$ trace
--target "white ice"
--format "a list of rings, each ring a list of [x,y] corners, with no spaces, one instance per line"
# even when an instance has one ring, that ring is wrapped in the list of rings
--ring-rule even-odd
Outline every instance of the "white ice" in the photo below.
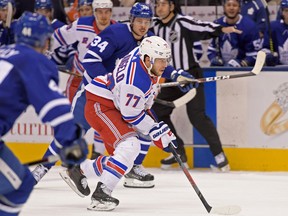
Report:
[[[28,201],[21,212],[20,216],[101,216],[173,216],[200,216],[209,215],[203,205],[196,193],[181,169],[170,171],[165,171],[158,169],[146,169],[150,172],[154,174],[156,186],[151,189],[136,189],[124,188],[122,180],[111,195],[120,200],[120,203],[114,211],[108,212],[87,211],[86,209],[90,202],[90,197],[82,198],[75,194],[61,178],[58,173],[61,167],[55,167],[45,176],[35,188]],[[190,173],[207,202],[213,207],[219,207],[231,205],[239,205],[242,209],[238,216],[284,216],[288,215],[288,172],[243,172],[233,171],[229,173],[214,173],[209,170],[190,170]],[[89,183],[92,193],[99,179],[89,179]]]

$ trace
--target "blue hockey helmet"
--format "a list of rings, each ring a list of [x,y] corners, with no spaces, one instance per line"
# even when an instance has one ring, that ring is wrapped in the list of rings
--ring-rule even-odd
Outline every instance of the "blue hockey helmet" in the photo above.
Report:
[[[53,10],[51,9],[53,8],[51,0],[35,0],[34,10],[45,9]]]
[[[14,9],[15,7],[15,1],[13,0],[0,0],[0,8],[5,8],[7,5],[9,1],[12,5]]]
[[[147,4],[136,2],[138,3],[135,3],[132,7],[130,11],[130,18],[140,17],[141,18],[147,18],[152,19],[153,15],[153,12],[150,6]]]
[[[52,35],[53,31],[53,29],[49,23],[46,17],[37,13],[33,13],[26,11],[21,16],[16,24],[15,29],[15,39],[16,43],[21,43],[29,45],[33,47],[44,47],[46,43],[46,40]]]
[[[92,5],[93,0],[79,0],[78,3],[78,7],[80,7],[84,5],[90,5],[88,6]]]
[[[282,0],[281,3],[281,9],[288,8],[288,0]]]

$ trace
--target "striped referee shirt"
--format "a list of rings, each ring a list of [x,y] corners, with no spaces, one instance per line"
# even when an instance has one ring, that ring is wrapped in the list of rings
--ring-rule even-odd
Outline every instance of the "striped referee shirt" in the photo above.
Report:
[[[161,37],[167,41],[170,45],[172,50],[172,64],[176,69],[180,68],[186,70],[192,69],[200,66],[195,60],[193,53],[193,43],[197,41],[204,40],[212,38],[217,37],[222,33],[222,27],[218,24],[212,22],[208,22],[197,20],[189,16],[184,15],[176,14],[169,22],[165,24],[157,17],[153,18],[153,23],[152,30],[156,35]]]

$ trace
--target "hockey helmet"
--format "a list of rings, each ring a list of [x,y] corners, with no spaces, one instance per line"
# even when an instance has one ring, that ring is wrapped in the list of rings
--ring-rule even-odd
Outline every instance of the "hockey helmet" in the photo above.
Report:
[[[111,8],[111,9],[113,8],[113,4],[111,0],[93,0],[92,6],[94,11],[96,10],[94,9],[101,8]]]
[[[34,10],[45,9],[52,10],[53,7],[52,4],[51,0],[35,0]]]
[[[15,8],[15,1],[13,0],[0,0],[0,8],[5,8],[7,5],[9,1],[11,3],[13,8]]]
[[[92,5],[93,0],[79,0],[78,5],[78,7],[80,7],[84,5],[88,5],[88,6]]]
[[[288,8],[288,0],[282,0],[281,3],[281,9]]]
[[[140,44],[139,49],[140,58],[144,63],[144,59],[146,55],[150,57],[151,67],[149,68],[147,68],[149,72],[150,75],[152,75],[150,72],[156,58],[166,59],[169,63],[171,59],[171,49],[169,45],[163,38],[156,36],[151,36],[149,37],[144,38]]]
[[[16,43],[21,43],[29,45],[33,47],[44,47],[47,39],[52,35],[53,31],[53,30],[46,17],[37,13],[33,13],[25,11],[21,16],[16,24],[15,29],[15,39]]]
[[[137,17],[143,18],[147,18],[152,19],[153,15],[153,12],[150,6],[147,4],[136,2],[138,3],[135,3],[132,7],[130,11],[130,19]]]

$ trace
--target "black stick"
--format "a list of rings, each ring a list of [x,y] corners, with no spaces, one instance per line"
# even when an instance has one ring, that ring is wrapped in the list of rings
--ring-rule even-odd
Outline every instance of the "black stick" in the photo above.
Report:
[[[183,163],[177,153],[172,144],[169,145],[171,151],[175,158],[178,163],[186,176],[196,193],[199,198],[203,204],[206,209],[209,214],[212,208],[208,203],[201,192],[193,179],[188,170]]]

